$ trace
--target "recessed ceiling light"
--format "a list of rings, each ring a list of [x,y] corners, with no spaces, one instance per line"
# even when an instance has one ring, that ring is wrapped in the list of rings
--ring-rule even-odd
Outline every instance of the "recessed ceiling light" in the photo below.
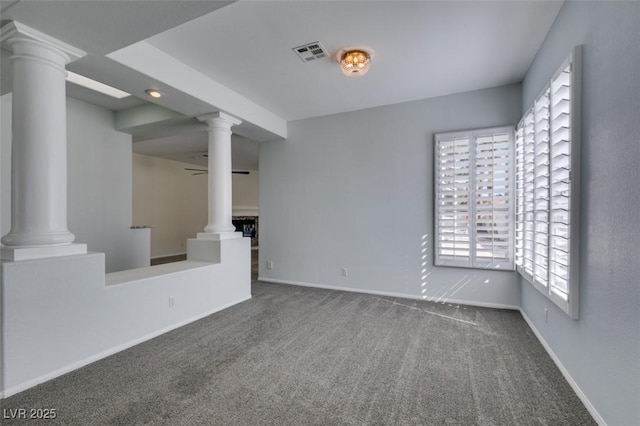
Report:
[[[145,92],[146,94],[154,98],[160,98],[162,95],[163,94],[159,91],[155,89],[149,89],[145,90]]]
[[[68,71],[67,74],[66,80],[72,83],[101,93],[115,98],[120,99],[130,96],[132,96],[128,93],[123,91],[99,82],[94,80],[72,72]]]

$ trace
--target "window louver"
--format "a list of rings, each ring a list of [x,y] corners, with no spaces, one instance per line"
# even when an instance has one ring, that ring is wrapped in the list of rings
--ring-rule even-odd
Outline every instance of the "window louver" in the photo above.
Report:
[[[534,121],[533,109],[524,117],[524,138],[523,142],[524,146],[523,152],[524,176],[524,271],[531,276],[533,275],[534,255],[533,249],[534,245],[535,223],[534,219],[535,215],[534,202],[535,160]]]
[[[512,166],[511,155],[511,143],[512,139],[509,134],[500,133],[477,137],[475,141],[476,150],[475,163],[475,189],[476,193],[475,226],[476,262],[479,267],[487,267],[506,262],[512,258],[512,253],[510,234],[512,220],[511,213],[511,170]]]
[[[549,92],[547,89],[534,105],[534,180],[534,206],[533,273],[533,277],[536,282],[544,287],[548,286],[548,274],[549,264],[548,260],[549,244],[549,121]]]
[[[436,135],[436,189],[436,265],[461,266],[494,269],[513,269],[513,176],[513,128],[498,128]]]
[[[551,130],[550,163],[552,184],[550,197],[551,205],[550,213],[551,217],[551,235],[552,241],[550,253],[550,266],[551,272],[550,279],[551,291],[567,301],[569,292],[568,283],[570,279],[569,249],[571,218],[571,77],[570,64],[551,82]]]
[[[469,202],[471,189],[470,184],[470,138],[465,135],[453,135],[440,139],[437,145],[438,171],[437,182],[437,226],[439,230],[437,241],[437,250],[443,261],[460,266],[471,266],[469,230],[470,207]]]
[[[515,182],[516,184],[516,208],[515,219],[516,223],[515,236],[515,264],[521,268],[524,266],[525,260],[525,187],[524,183],[525,179],[524,152],[524,129],[522,125],[518,125],[515,136],[516,146],[515,158],[516,168]]]
[[[579,94],[578,90],[580,79],[578,72],[580,61],[580,48],[575,48],[571,56],[556,74],[519,123],[516,132],[516,236],[516,269],[538,289],[574,318],[578,316],[577,247],[577,231],[579,217],[576,207],[579,201],[577,197],[579,183],[575,177],[579,175]]]

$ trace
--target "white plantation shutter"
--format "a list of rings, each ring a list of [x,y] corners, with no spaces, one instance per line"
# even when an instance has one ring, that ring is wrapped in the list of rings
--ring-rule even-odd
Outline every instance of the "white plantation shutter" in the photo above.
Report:
[[[531,276],[533,275],[534,255],[534,240],[535,210],[534,206],[535,156],[534,127],[534,113],[532,108],[524,119],[524,156],[523,160],[524,166],[524,260],[524,269],[525,273]]]
[[[525,228],[525,209],[524,196],[525,192],[524,179],[525,174],[524,159],[524,127],[521,122],[517,127],[515,138],[515,166],[516,172],[515,176],[516,190],[516,205],[515,220],[516,224],[515,235],[515,264],[521,270],[524,266],[524,254],[525,246],[524,242]]]
[[[475,140],[475,225],[475,266],[487,268],[495,268],[500,267],[512,269],[512,243],[511,239],[512,229],[512,159],[513,141],[510,128],[508,132],[490,132],[486,135],[478,134]]]
[[[534,228],[533,251],[533,277],[536,283],[544,287],[548,286],[549,228],[549,90],[547,90],[534,102],[534,190]]]
[[[511,127],[442,134],[436,135],[435,205],[436,225],[436,265],[499,269],[513,269],[513,132]]]
[[[437,174],[436,197],[437,239],[436,252],[443,264],[454,266],[471,266],[469,228],[470,208],[469,203],[471,190],[470,181],[470,163],[471,159],[470,144],[470,135],[464,133],[444,135],[436,141]]]
[[[571,132],[571,65],[569,64],[551,81],[551,183],[551,235],[552,241],[550,253],[550,283],[553,294],[566,301],[569,295],[570,266],[571,208],[571,190],[572,156],[571,147],[572,143]]]
[[[538,289],[574,318],[578,316],[578,283],[577,279],[578,251],[577,230],[579,218],[578,209],[579,177],[579,81],[580,48],[576,48],[522,119],[516,130],[516,237],[516,269]]]

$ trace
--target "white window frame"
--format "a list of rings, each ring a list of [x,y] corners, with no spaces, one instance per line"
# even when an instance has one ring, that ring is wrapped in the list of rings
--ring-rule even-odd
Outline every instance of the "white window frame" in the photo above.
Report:
[[[574,319],[578,319],[579,309],[578,287],[579,279],[580,185],[581,46],[577,46],[545,86],[516,128],[516,257],[516,270],[539,291]]]
[[[434,205],[435,265],[442,266],[464,267],[480,269],[493,269],[515,271],[514,254],[514,232],[515,228],[514,211],[515,200],[514,151],[514,130],[513,126],[498,127],[465,131],[434,134]],[[478,211],[478,203],[479,197],[476,181],[478,177],[476,157],[478,139],[505,135],[507,139],[508,163],[504,181],[507,205],[505,209],[507,217],[504,221],[507,231],[505,249],[507,257],[489,258],[478,256],[478,238],[477,225],[480,220],[477,215]],[[441,202],[447,195],[447,191],[442,182],[441,147],[442,143],[449,143],[453,140],[463,141],[468,138],[468,151],[461,161],[469,161],[469,181],[467,190],[462,189],[463,195],[468,196],[467,205],[458,209],[454,206],[450,207]],[[454,235],[462,235],[456,233],[455,228],[465,229],[469,239],[468,256],[462,255],[448,255],[444,253],[443,242],[448,231],[450,236],[452,231],[442,224],[444,211],[452,212],[451,208],[455,212],[453,221]],[[494,173],[492,169],[491,176],[491,197],[494,198]],[[456,223],[457,214],[466,215],[466,219],[460,219],[460,227]],[[496,213],[492,206],[492,216]],[[492,246],[499,243],[492,241]],[[454,159],[455,164],[459,162]]]

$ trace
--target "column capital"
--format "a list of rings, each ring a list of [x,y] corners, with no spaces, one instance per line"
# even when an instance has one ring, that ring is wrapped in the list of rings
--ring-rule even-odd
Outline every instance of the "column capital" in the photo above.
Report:
[[[198,120],[205,122],[211,127],[217,124],[223,123],[228,124],[228,128],[231,128],[232,126],[241,124],[243,121],[231,115],[221,111],[217,111],[219,112],[210,113],[198,116]]]
[[[0,28],[0,42],[1,46],[16,53],[16,45],[21,42],[36,46],[40,49],[47,48],[57,53],[58,58],[48,58],[64,66],[70,62],[72,62],[85,56],[86,52],[16,21],[12,21]]]

